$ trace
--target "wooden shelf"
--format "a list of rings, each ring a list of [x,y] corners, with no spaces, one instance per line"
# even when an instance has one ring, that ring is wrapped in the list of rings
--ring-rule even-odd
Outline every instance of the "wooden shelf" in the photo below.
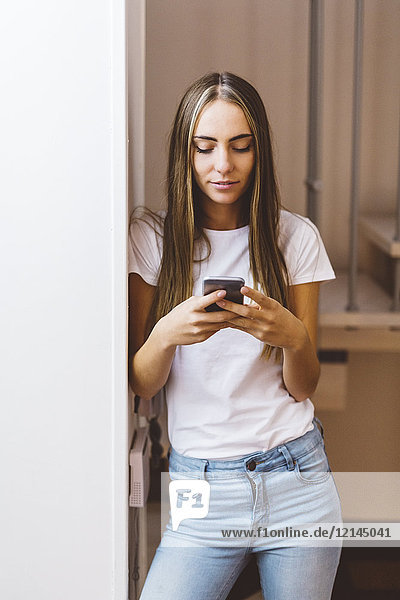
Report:
[[[323,349],[343,349],[357,351],[379,351],[400,352],[400,312],[395,312],[391,310],[393,299],[383,291],[381,287],[365,274],[358,274],[358,311],[347,311],[348,281],[348,274],[338,272],[336,280],[322,285],[321,289],[320,312],[319,322],[320,326],[319,347]]]
[[[394,240],[395,236],[396,224],[394,215],[368,215],[360,218],[360,226],[363,233],[369,240],[390,256],[394,258],[400,258],[400,240]]]

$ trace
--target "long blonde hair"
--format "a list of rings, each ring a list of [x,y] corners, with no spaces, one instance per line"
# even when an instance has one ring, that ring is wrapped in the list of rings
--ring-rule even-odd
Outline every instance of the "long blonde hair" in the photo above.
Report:
[[[170,135],[167,186],[167,212],[164,223],[162,263],[160,267],[158,283],[150,316],[150,327],[177,305],[192,295],[193,279],[194,246],[196,240],[203,238],[210,249],[209,242],[199,223],[198,206],[196,200],[196,188],[193,181],[191,153],[193,132],[201,112],[206,105],[217,99],[235,103],[242,109],[254,137],[255,159],[253,181],[246,207],[249,226],[249,245],[250,267],[255,285],[259,284],[263,293],[275,299],[287,308],[288,301],[288,276],[284,258],[278,245],[280,202],[273,157],[270,128],[264,105],[258,93],[252,85],[243,79],[229,72],[207,74],[196,81],[187,89],[179,105]],[[273,348],[265,344],[263,355],[269,358]]]

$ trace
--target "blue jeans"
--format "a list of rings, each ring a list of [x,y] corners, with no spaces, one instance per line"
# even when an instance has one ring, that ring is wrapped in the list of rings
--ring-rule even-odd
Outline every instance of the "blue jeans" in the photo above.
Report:
[[[204,518],[185,518],[174,531],[170,520],[163,535],[147,577],[140,600],[223,600],[228,594],[238,576],[254,553],[257,561],[264,598],[268,600],[330,600],[342,546],[313,539],[311,543],[292,536],[295,531],[341,521],[340,503],[326,454],[323,439],[314,419],[314,428],[301,437],[264,452],[259,452],[234,460],[208,460],[185,457],[172,450],[169,465],[171,480],[185,480],[184,489],[190,493],[190,481],[203,479],[210,484],[210,496],[208,513]],[[286,537],[281,537],[277,532],[286,532]]]

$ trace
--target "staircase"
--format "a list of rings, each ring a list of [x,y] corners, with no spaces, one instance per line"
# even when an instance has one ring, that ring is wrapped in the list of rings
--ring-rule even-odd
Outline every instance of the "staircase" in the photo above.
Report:
[[[358,351],[365,350],[400,352],[400,252],[400,240],[396,239],[396,219],[394,215],[368,215],[360,218],[359,222],[361,235],[392,260],[394,271],[393,295],[388,294],[371,276],[365,273],[358,273],[356,282],[357,294],[357,310],[348,310],[348,294],[349,278],[347,273],[339,272],[335,281],[321,287],[320,318],[320,349],[342,349]]]

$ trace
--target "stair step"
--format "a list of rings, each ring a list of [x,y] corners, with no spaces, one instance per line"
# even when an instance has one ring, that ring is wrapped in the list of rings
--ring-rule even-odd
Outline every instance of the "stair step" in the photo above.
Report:
[[[380,328],[400,329],[400,312],[395,312],[391,310],[393,299],[370,277],[362,273],[358,274],[357,300],[359,311],[346,311],[348,303],[348,275],[344,272],[338,272],[337,280],[321,285],[320,316],[319,322],[322,327],[339,327],[363,329]]]
[[[396,220],[395,215],[368,215],[360,218],[361,231],[366,235],[369,240],[390,256],[394,258],[400,258],[400,240],[395,240],[396,224]]]

